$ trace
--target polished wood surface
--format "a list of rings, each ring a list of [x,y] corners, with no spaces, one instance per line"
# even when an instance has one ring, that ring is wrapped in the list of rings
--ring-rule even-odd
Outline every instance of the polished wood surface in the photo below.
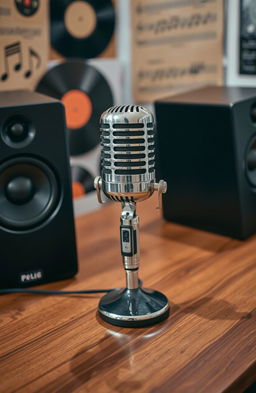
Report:
[[[141,221],[141,249],[142,259],[140,273],[144,285],[164,292],[170,300],[172,311],[168,320],[152,327],[137,329],[117,328],[100,321],[96,314],[97,305],[101,295],[52,296],[17,294],[0,296],[0,356],[0,393],[41,393],[61,392],[120,393],[141,392],[160,393],[239,393],[256,380],[256,236],[243,242],[165,222],[154,208],[157,202],[155,196],[137,206]],[[113,203],[76,220],[77,230],[80,271],[75,279],[46,285],[39,288],[75,290],[81,289],[119,287],[124,286],[124,275],[121,262],[119,240],[119,223],[120,207],[118,203]]]

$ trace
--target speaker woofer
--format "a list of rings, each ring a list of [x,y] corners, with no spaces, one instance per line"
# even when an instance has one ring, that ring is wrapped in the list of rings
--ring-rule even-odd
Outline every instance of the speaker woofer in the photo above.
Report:
[[[251,186],[256,187],[256,139],[255,135],[252,139],[246,152],[245,162],[245,166],[247,178],[248,179]]]
[[[56,207],[60,194],[58,188],[58,183],[55,175],[48,165],[37,159],[29,157],[20,157],[8,161],[0,165],[0,225],[7,228],[20,231],[29,229],[38,226],[52,214]]]

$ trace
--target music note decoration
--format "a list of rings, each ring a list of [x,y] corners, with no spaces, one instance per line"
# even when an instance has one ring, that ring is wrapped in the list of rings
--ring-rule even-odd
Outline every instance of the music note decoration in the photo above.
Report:
[[[139,82],[159,82],[166,81],[170,79],[182,78],[191,75],[195,76],[204,73],[208,73],[210,74],[216,72],[216,66],[213,64],[206,64],[203,62],[196,62],[187,66],[181,67],[172,66],[165,68],[158,68],[151,70],[140,69],[137,73]]]
[[[153,22],[142,22],[138,23],[137,28],[138,33],[152,33],[156,35],[164,33],[181,29],[198,27],[213,23],[216,23],[217,18],[217,14],[214,12],[209,12],[205,13],[195,13],[190,16],[186,17],[182,17],[178,15],[173,15],[169,17],[159,19]]]
[[[8,79],[10,71],[9,68],[9,63],[12,56],[17,56],[17,60],[14,66],[13,70],[16,72],[20,70],[22,66],[22,64],[21,43],[19,42],[15,42],[4,47],[4,66],[5,68],[4,73],[1,74],[1,80],[4,81]]]
[[[39,55],[33,48],[29,47],[28,59],[29,61],[29,68],[24,74],[25,78],[29,78],[32,75],[33,71],[33,58],[34,58],[36,62],[35,67],[37,69],[39,68],[41,63],[41,59]]]
[[[138,4],[135,9],[136,13],[139,15],[146,14],[150,15],[155,14],[161,12],[167,12],[171,10],[172,9],[181,9],[187,6],[189,6],[200,7],[214,2],[217,0],[185,0],[167,1],[165,0],[161,1],[159,0],[152,3],[149,3],[145,2],[145,4],[138,3]]]
[[[0,75],[0,79],[4,82],[9,79],[10,71],[11,58],[16,55],[15,63],[12,70],[16,72],[21,70],[23,66],[21,42],[16,42],[5,46],[4,49],[4,72]],[[24,72],[23,76],[26,78],[30,78],[33,73],[33,70],[39,68],[41,64],[41,58],[37,52],[30,46],[28,49],[28,69]]]

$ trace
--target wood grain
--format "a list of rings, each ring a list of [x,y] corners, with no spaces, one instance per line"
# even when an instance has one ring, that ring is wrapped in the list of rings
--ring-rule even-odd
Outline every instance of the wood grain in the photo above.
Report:
[[[141,218],[141,246],[142,260],[140,274],[145,287],[151,287],[163,291],[171,301],[172,311],[168,320],[155,326],[141,329],[128,329],[113,327],[102,322],[97,316],[96,311],[100,295],[67,296],[51,296],[16,294],[0,296],[0,393],[51,393],[55,392],[134,393],[239,393],[256,380],[256,253],[256,237],[243,242],[165,222],[154,209],[157,200],[153,197],[139,205],[138,212]],[[124,285],[124,275],[120,256],[119,237],[119,225],[120,205],[114,203],[76,220],[80,270],[78,276],[71,280],[45,285],[40,288],[55,289],[81,289],[119,287]]]

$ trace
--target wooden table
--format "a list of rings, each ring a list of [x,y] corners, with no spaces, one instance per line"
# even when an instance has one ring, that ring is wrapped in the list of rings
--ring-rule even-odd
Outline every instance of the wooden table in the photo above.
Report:
[[[137,206],[141,221],[141,246],[142,260],[140,274],[145,286],[163,291],[171,300],[172,312],[168,320],[152,327],[137,329],[117,328],[102,322],[96,315],[97,304],[101,295],[65,296],[52,296],[17,294],[0,296],[0,321],[1,356],[0,369],[0,391],[4,393],[49,393],[53,392],[128,393],[132,392],[169,393],[229,393],[242,392],[256,380],[256,237],[243,242],[165,222],[155,208],[157,200],[153,197]],[[46,285],[40,288],[55,289],[80,289],[118,287],[124,286],[124,275],[119,250],[119,221],[120,207],[118,203],[114,203],[76,220],[77,230],[80,271],[75,279]]]

